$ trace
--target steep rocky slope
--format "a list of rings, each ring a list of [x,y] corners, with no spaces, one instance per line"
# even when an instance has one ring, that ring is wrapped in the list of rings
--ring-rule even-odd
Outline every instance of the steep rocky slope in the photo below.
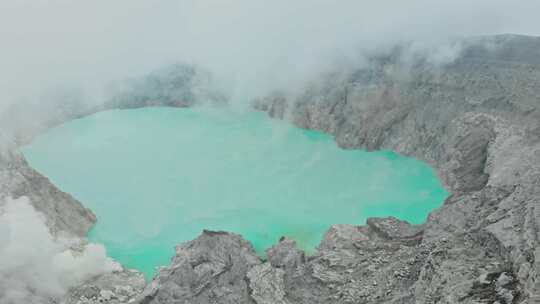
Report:
[[[330,228],[315,255],[307,257],[291,240],[284,239],[270,249],[265,260],[256,256],[250,244],[238,235],[206,231],[196,240],[179,245],[170,266],[164,268],[139,296],[140,281],[126,274],[125,280],[119,275],[113,279],[101,277],[72,292],[66,303],[222,303],[540,303],[540,248],[539,244],[540,212],[540,39],[520,36],[497,36],[466,41],[461,55],[452,63],[435,66],[421,58],[404,61],[401,48],[373,58],[368,66],[322,76],[300,94],[293,96],[278,93],[256,100],[254,106],[276,118],[289,120],[301,127],[320,130],[333,134],[342,148],[390,149],[425,160],[433,165],[452,194],[441,207],[433,211],[423,226],[413,226],[393,218],[371,219],[365,226],[337,225]],[[40,197],[43,205],[68,200],[68,195],[43,196],[55,187],[41,180],[35,181],[23,158],[10,148],[2,156],[4,176],[21,175],[17,184],[3,177],[3,193],[18,193],[18,184],[25,184],[26,193]],[[76,208],[77,202],[70,202],[68,207],[49,208],[47,218],[61,229],[74,229],[71,224],[61,224],[60,216],[53,211]],[[167,99],[144,97],[133,106],[168,104]],[[126,288],[113,288],[118,280],[133,287],[129,293],[123,293]],[[67,221],[73,223],[89,217],[82,210],[76,218]]]
[[[433,164],[452,193],[443,206],[430,214],[424,229],[422,240],[414,249],[417,254],[425,254],[415,267],[419,270],[409,291],[397,295],[393,292],[377,301],[395,301],[407,303],[472,303],[479,302],[519,303],[523,301],[540,302],[539,260],[540,156],[539,132],[540,128],[540,39],[515,36],[501,36],[489,40],[494,44],[488,49],[482,44],[466,48],[461,57],[450,65],[434,68],[421,64],[405,69],[400,65],[399,57],[378,59],[368,68],[352,72],[346,79],[330,78],[316,83],[302,95],[292,100],[278,95],[258,101],[257,107],[275,117],[289,119],[301,127],[322,130],[334,135],[338,144],[345,148],[390,149],[425,160]]]
[[[315,256],[306,258],[291,240],[284,240],[269,251],[267,261],[255,260],[252,251],[239,236],[220,233],[205,233],[196,241],[180,246],[171,266],[163,270],[144,294],[142,303],[472,303],[540,303],[538,250],[540,175],[539,113],[540,99],[540,39],[512,35],[482,39],[466,46],[460,58],[448,65],[434,66],[421,60],[404,63],[399,49],[385,56],[374,58],[370,65],[361,69],[329,75],[315,82],[300,95],[293,97],[278,93],[256,101],[255,107],[277,118],[290,120],[301,127],[325,131],[334,135],[338,144],[344,148],[390,149],[422,159],[434,165],[452,194],[442,207],[432,212],[424,226],[415,227],[394,219],[371,219],[366,226],[338,225],[330,229]],[[239,260],[231,259],[229,255],[250,257]]]
[[[7,197],[16,198],[24,196],[28,197],[34,208],[44,215],[47,225],[53,235],[63,234],[69,237],[84,237],[96,220],[95,215],[88,209],[70,195],[59,190],[45,177],[30,167],[22,155],[16,148],[15,143],[6,135],[0,134],[0,208]]]

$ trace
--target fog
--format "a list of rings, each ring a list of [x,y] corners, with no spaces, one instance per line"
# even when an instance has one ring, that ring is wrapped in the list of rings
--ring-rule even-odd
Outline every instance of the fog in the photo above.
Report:
[[[385,50],[404,42],[411,42],[409,51],[425,53],[433,64],[444,64],[458,57],[461,47],[453,38],[508,33],[540,35],[540,0],[411,0],[407,1],[315,0],[114,0],[0,0],[0,113],[10,105],[27,103],[37,105],[33,110],[24,109],[23,115],[46,115],[48,104],[63,99],[70,99],[75,104],[100,104],[116,86],[122,87],[124,80],[141,76],[179,62],[199,65],[211,72],[233,104],[244,105],[249,100],[277,88],[293,89],[317,74],[337,66],[358,67],[365,64],[365,56]],[[115,269],[101,245],[89,245],[77,259],[67,250],[72,241],[54,239],[49,233],[40,216],[24,199],[0,202],[0,303],[42,303],[42,296],[56,296],[90,276]],[[21,124],[19,117],[11,117],[12,121],[0,125]]]
[[[90,244],[85,246],[81,252],[75,253],[69,250],[70,246],[77,245],[78,240],[62,239],[54,239],[49,232],[41,214],[32,207],[27,198],[23,198],[15,200],[9,198],[0,201],[0,303],[7,304],[18,304],[22,303],[35,304],[48,303],[47,299],[62,296],[69,288],[77,285],[94,276],[119,269],[119,265],[107,258],[105,249],[102,245]]]
[[[79,98],[92,102],[102,100],[107,93],[106,86],[126,78],[138,76],[175,62],[195,63],[205,66],[219,77],[234,100],[248,99],[276,87],[293,86],[315,73],[339,62],[354,65],[362,64],[362,54],[405,41],[415,41],[417,47],[435,49],[447,38],[452,37],[503,33],[540,34],[537,13],[540,9],[540,2],[533,0],[516,1],[506,0],[413,0],[404,2],[343,0],[338,2],[327,0],[272,1],[254,0],[175,0],[153,1],[149,0],[85,1],[55,0],[5,0],[0,2],[0,106],[25,100],[44,100],[60,91],[78,92]]]

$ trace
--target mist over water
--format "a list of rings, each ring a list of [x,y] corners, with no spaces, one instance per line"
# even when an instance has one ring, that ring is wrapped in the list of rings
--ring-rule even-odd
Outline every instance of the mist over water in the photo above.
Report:
[[[440,205],[447,194],[431,168],[422,162],[386,151],[369,153],[359,150],[341,150],[330,136],[317,132],[299,129],[285,122],[272,120],[262,113],[198,108],[183,109],[169,108],[145,108],[136,110],[114,110],[71,121],[49,131],[24,148],[24,153],[31,165],[47,176],[64,191],[71,193],[97,214],[98,222],[90,235],[90,240],[105,244],[109,255],[126,265],[144,271],[148,277],[154,273],[155,267],[168,264],[178,243],[195,238],[203,229],[222,230],[239,233],[251,241],[260,253],[283,236],[294,238],[306,251],[313,251],[330,225],[339,223],[362,224],[371,216],[395,216],[417,224],[424,222],[429,212]]]
[[[362,66],[365,53],[379,53],[398,44],[414,41],[417,49],[424,49],[432,57],[448,56],[448,50],[452,48],[451,57],[457,56],[460,47],[447,47],[447,38],[480,35],[507,33],[540,34],[537,13],[540,9],[540,2],[536,0],[513,1],[509,0],[444,0],[440,1],[418,0],[399,2],[389,0],[371,1],[345,0],[339,2],[327,0],[268,1],[264,0],[165,0],[157,2],[152,0],[80,1],[58,0],[2,0],[0,4],[0,67],[0,111],[8,105],[20,103],[32,104],[54,103],[60,93],[77,94],[78,100],[98,104],[109,96],[108,87],[128,78],[146,74],[160,67],[179,62],[186,62],[206,67],[220,78],[235,104],[242,107],[251,97],[257,97],[275,89],[294,89],[318,73],[334,66],[336,60],[356,68]]]
[[[473,36],[512,33],[540,36],[540,0],[411,0],[407,1],[257,0],[100,0],[84,1],[62,0],[0,0],[0,137],[19,144],[27,143],[43,130],[93,111],[135,105],[179,105],[174,102],[226,101],[235,113],[224,115],[202,110],[156,109],[105,112],[52,129],[24,150],[31,164],[98,214],[99,222],[89,237],[106,245],[109,253],[128,266],[144,270],[149,277],[156,266],[168,264],[176,243],[196,237],[203,228],[228,230],[244,234],[260,251],[283,235],[293,236],[304,248],[312,250],[330,223],[362,223],[367,216],[393,215],[418,223],[424,220],[429,210],[440,205],[446,195],[431,169],[423,163],[388,152],[340,151],[329,136],[299,129],[248,111],[253,101],[278,92],[291,101],[314,102],[325,96],[302,96],[314,84],[346,84],[351,74],[371,67],[373,57],[384,58],[398,49],[397,70],[391,65],[383,68],[390,78],[400,80],[419,56],[434,72],[462,56]],[[102,247],[91,247],[82,259],[64,255],[66,244],[58,244],[46,230],[46,225],[24,200],[0,201],[0,206],[19,206],[0,210],[0,241],[9,250],[0,251],[0,303],[43,303],[42,295],[59,295],[101,270],[111,270]],[[168,68],[177,64],[196,67],[195,77],[185,78]],[[482,42],[488,50],[495,46],[489,39]],[[21,215],[31,219],[30,223],[20,221]],[[5,238],[12,228],[14,238]]]

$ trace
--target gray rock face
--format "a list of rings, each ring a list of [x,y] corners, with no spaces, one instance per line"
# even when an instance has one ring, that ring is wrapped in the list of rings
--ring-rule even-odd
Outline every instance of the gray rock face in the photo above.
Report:
[[[256,107],[278,118],[289,119],[301,127],[324,131],[334,135],[338,144],[345,148],[390,149],[422,159],[434,165],[452,195],[442,207],[432,212],[421,234],[419,228],[407,229],[389,219],[381,221],[370,219],[368,227],[387,240],[411,238],[409,255],[416,261],[409,265],[416,271],[409,278],[407,289],[397,293],[395,288],[387,295],[367,302],[374,303],[540,303],[539,257],[540,151],[538,132],[540,128],[540,38],[502,36],[488,39],[494,48],[489,49],[482,43],[472,44],[453,64],[431,69],[422,64],[404,69],[397,57],[382,62],[376,60],[369,68],[356,71],[344,78],[323,79],[294,99],[272,96],[257,101]],[[331,229],[321,245],[321,250],[352,250],[368,235],[365,228],[336,226]],[[402,250],[382,252],[402,267],[408,264],[401,258]],[[334,273],[317,270],[327,282],[340,277]],[[364,274],[375,279],[377,274]]]
[[[409,297],[410,291],[420,272],[421,263],[427,254],[427,250],[411,240],[421,234],[421,226],[416,226],[391,218],[385,219],[374,219],[370,222],[380,228],[369,225],[365,226],[337,225],[331,228],[325,237],[317,254],[306,259],[305,254],[297,248],[294,241],[285,238],[267,251],[269,260],[265,261],[256,256],[249,243],[236,234],[206,231],[196,240],[182,244],[177,249],[177,253],[170,266],[162,269],[160,273],[146,289],[138,303],[255,303],[259,304],[274,303],[367,303],[402,297],[404,292]],[[343,239],[351,240],[346,245],[342,244]],[[398,232],[396,228],[404,228]]]
[[[170,266],[162,268],[151,284],[147,287],[140,299],[140,303],[149,304],[176,303],[252,303],[247,272],[255,266],[261,263],[250,243],[245,240],[238,235],[222,232],[204,231],[202,235],[193,241],[182,244],[176,248],[176,255],[173,259]]]
[[[64,234],[77,237],[85,237],[88,231],[96,220],[95,215],[88,209],[70,195],[59,190],[45,177],[30,167],[20,152],[15,149],[15,144],[6,136],[0,134],[0,202],[7,197],[18,198],[22,196],[28,197],[34,208],[45,216],[46,223],[53,235]]]
[[[432,212],[423,226],[415,226],[394,218],[369,219],[366,226],[336,225],[329,228],[315,255],[307,257],[292,240],[284,239],[267,251],[267,261],[257,256],[248,242],[235,234],[205,231],[198,239],[179,245],[170,266],[164,268],[135,300],[131,294],[128,301],[147,304],[192,303],[401,303],[540,303],[540,112],[540,39],[516,36],[499,36],[479,39],[467,44],[460,57],[446,66],[431,66],[423,61],[403,64],[398,53],[374,59],[370,66],[317,80],[301,94],[292,97],[277,93],[257,100],[254,106],[276,118],[289,120],[301,127],[324,131],[335,136],[336,141],[342,148],[388,149],[419,158],[433,165],[452,194],[441,207]],[[5,195],[26,195],[35,197],[38,210],[43,209],[52,230],[84,233],[86,228],[76,230],[80,223],[91,223],[94,218],[69,196],[60,192],[27,165],[22,157],[11,149],[4,149],[0,155],[0,194]],[[110,301],[116,298],[102,287],[94,288],[88,284],[73,291],[71,300],[91,299]]]
[[[133,303],[135,298],[139,295],[146,286],[146,282],[142,273],[132,270],[126,270],[119,272],[115,272],[97,277],[70,291],[61,304],[114,304]]]
[[[294,269],[305,262],[306,258],[304,252],[297,248],[295,241],[285,237],[282,237],[279,243],[273,246],[266,251],[268,260],[272,266],[278,268],[282,268],[287,270]]]
[[[388,217],[386,218],[371,218],[367,220],[367,224],[372,230],[376,231],[381,235],[389,239],[409,239],[418,241],[421,240],[422,235],[423,231],[422,226],[413,226],[406,222],[393,217]]]
[[[256,265],[249,270],[246,277],[249,281],[250,293],[251,298],[258,304],[280,304],[289,303],[285,298],[286,294],[285,290],[286,290],[284,279],[285,275],[285,271],[279,268],[274,268],[268,261],[267,263]]]

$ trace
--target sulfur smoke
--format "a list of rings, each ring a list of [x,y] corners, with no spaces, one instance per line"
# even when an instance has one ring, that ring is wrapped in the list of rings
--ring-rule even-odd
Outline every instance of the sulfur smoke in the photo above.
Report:
[[[70,0],[1,0],[0,5],[0,133],[22,128],[40,129],[42,120],[61,120],[63,113],[80,107],[91,108],[104,102],[120,87],[124,87],[124,79],[146,74],[161,67],[181,62],[202,66],[214,75],[221,91],[225,92],[229,100],[241,107],[253,98],[280,88],[293,90],[314,75],[335,68],[358,67],[366,64],[366,56],[381,53],[397,45],[410,42],[408,54],[423,53],[435,65],[451,62],[459,55],[463,45],[452,42],[457,37],[506,33],[540,35],[540,0],[411,0],[407,1],[319,0],[115,0],[74,1]],[[25,198],[0,202],[0,303],[44,303],[44,297],[56,297],[88,277],[115,269],[114,265],[106,257],[103,246],[89,244],[77,255],[68,250],[74,241],[56,239],[51,236],[40,215],[28,203]],[[20,117],[8,110],[20,104]],[[157,96],[162,92],[149,92],[148,96]]]
[[[52,237],[41,215],[30,204],[27,198],[23,197],[18,199],[8,198],[0,203],[0,303],[7,304],[38,304],[47,303],[49,299],[59,298],[69,289],[96,275],[118,270],[120,266],[106,256],[105,248],[101,245],[93,244],[87,244],[77,251],[69,249],[73,246],[79,246],[78,240],[62,239],[56,239]]]
[[[294,87],[306,78],[339,62],[346,65],[362,65],[364,53],[375,52],[406,41],[415,41],[414,49],[426,49],[435,53],[433,58],[446,60],[453,57],[460,47],[440,46],[445,40],[452,37],[506,33],[539,34],[540,23],[536,15],[540,8],[540,2],[533,0],[514,1],[510,0],[415,0],[400,2],[387,0],[377,1],[344,0],[339,2],[327,0],[270,1],[262,0],[165,0],[156,2],[151,0],[85,1],[50,0],[5,0],[0,2],[0,79],[1,105],[32,100],[36,103],[49,102],[65,97],[62,91],[89,102],[99,102],[106,98],[110,84],[128,77],[145,74],[160,67],[177,62],[186,62],[204,66],[221,78],[232,99],[242,101],[276,88],[285,86]]]

